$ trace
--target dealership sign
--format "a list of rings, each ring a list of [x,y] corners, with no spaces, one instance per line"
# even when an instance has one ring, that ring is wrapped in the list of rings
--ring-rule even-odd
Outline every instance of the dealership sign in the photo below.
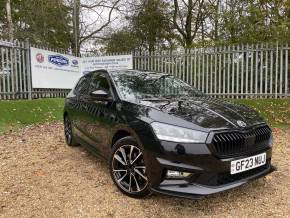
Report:
[[[109,70],[113,70],[132,69],[133,67],[133,60],[132,55],[119,55],[115,56],[108,56],[90,57],[86,57],[81,59],[81,66],[80,70],[82,75],[95,70],[102,69]]]
[[[50,88],[67,89],[71,89],[81,74],[80,73],[79,61],[76,57],[68,55],[59,54],[55,52],[45,50],[31,47],[31,62],[32,82],[33,88]]]
[[[96,57],[92,57],[78,58],[73,56],[61,54],[54,52],[36,48],[31,47],[31,61],[32,83],[33,88],[48,88],[67,89],[71,89],[79,78],[81,76],[89,72],[100,69],[111,70],[128,69],[132,69],[133,65],[133,59],[132,55],[104,56]]]

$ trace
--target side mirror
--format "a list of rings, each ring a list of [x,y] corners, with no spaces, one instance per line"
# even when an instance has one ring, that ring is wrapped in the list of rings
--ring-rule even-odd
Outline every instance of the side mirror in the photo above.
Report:
[[[91,91],[90,96],[97,100],[109,100],[112,98],[110,98],[108,93],[106,91],[102,90],[97,90],[92,92]]]

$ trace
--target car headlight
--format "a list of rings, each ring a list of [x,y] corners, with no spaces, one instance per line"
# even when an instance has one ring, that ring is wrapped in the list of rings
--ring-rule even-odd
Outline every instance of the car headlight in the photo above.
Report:
[[[167,124],[155,122],[154,121],[151,125],[158,139],[168,141],[184,143],[205,143],[206,139],[207,139],[208,133],[203,132],[185,128],[175,126]]]

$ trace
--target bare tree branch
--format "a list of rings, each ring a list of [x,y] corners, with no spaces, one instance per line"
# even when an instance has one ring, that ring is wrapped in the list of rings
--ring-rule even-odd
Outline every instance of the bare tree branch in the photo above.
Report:
[[[178,31],[183,37],[184,38],[186,38],[186,34],[178,24],[177,21],[177,15],[179,11],[179,7],[178,0],[174,0],[174,11],[173,18],[173,22]]]
[[[96,34],[100,32],[111,23],[112,19],[112,13],[118,4],[121,0],[116,0],[118,1],[115,1],[113,5],[110,7],[109,16],[107,22],[105,22],[102,26],[97,29],[93,31],[89,34],[85,36],[83,36],[80,40],[80,44],[81,44],[85,41],[93,37],[95,37],[95,33]]]
[[[179,0],[174,0],[174,5],[173,24],[181,36],[182,37],[177,37],[178,41],[182,40],[181,41],[181,43],[187,47],[191,45],[193,41],[196,37],[199,29],[203,22],[205,18],[203,14],[204,12],[203,8],[204,4],[204,0],[187,0],[189,1],[182,0],[181,3],[183,2],[184,7],[182,9],[179,5]],[[180,11],[183,10],[186,12],[186,16]],[[178,17],[179,14],[179,19]]]

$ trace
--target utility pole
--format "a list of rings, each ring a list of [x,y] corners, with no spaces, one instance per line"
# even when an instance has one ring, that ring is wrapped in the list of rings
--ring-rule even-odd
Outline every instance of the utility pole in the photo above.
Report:
[[[73,5],[73,23],[74,29],[73,27],[74,33],[74,44],[75,44],[74,48],[74,52],[76,56],[79,56],[80,51],[79,44],[79,22],[80,6],[80,0],[74,0]]]
[[[12,18],[11,7],[11,2],[10,0],[6,0],[6,11],[7,15],[8,29],[8,36],[10,41],[12,41],[14,37],[13,36],[13,31],[14,33],[13,26]]]

